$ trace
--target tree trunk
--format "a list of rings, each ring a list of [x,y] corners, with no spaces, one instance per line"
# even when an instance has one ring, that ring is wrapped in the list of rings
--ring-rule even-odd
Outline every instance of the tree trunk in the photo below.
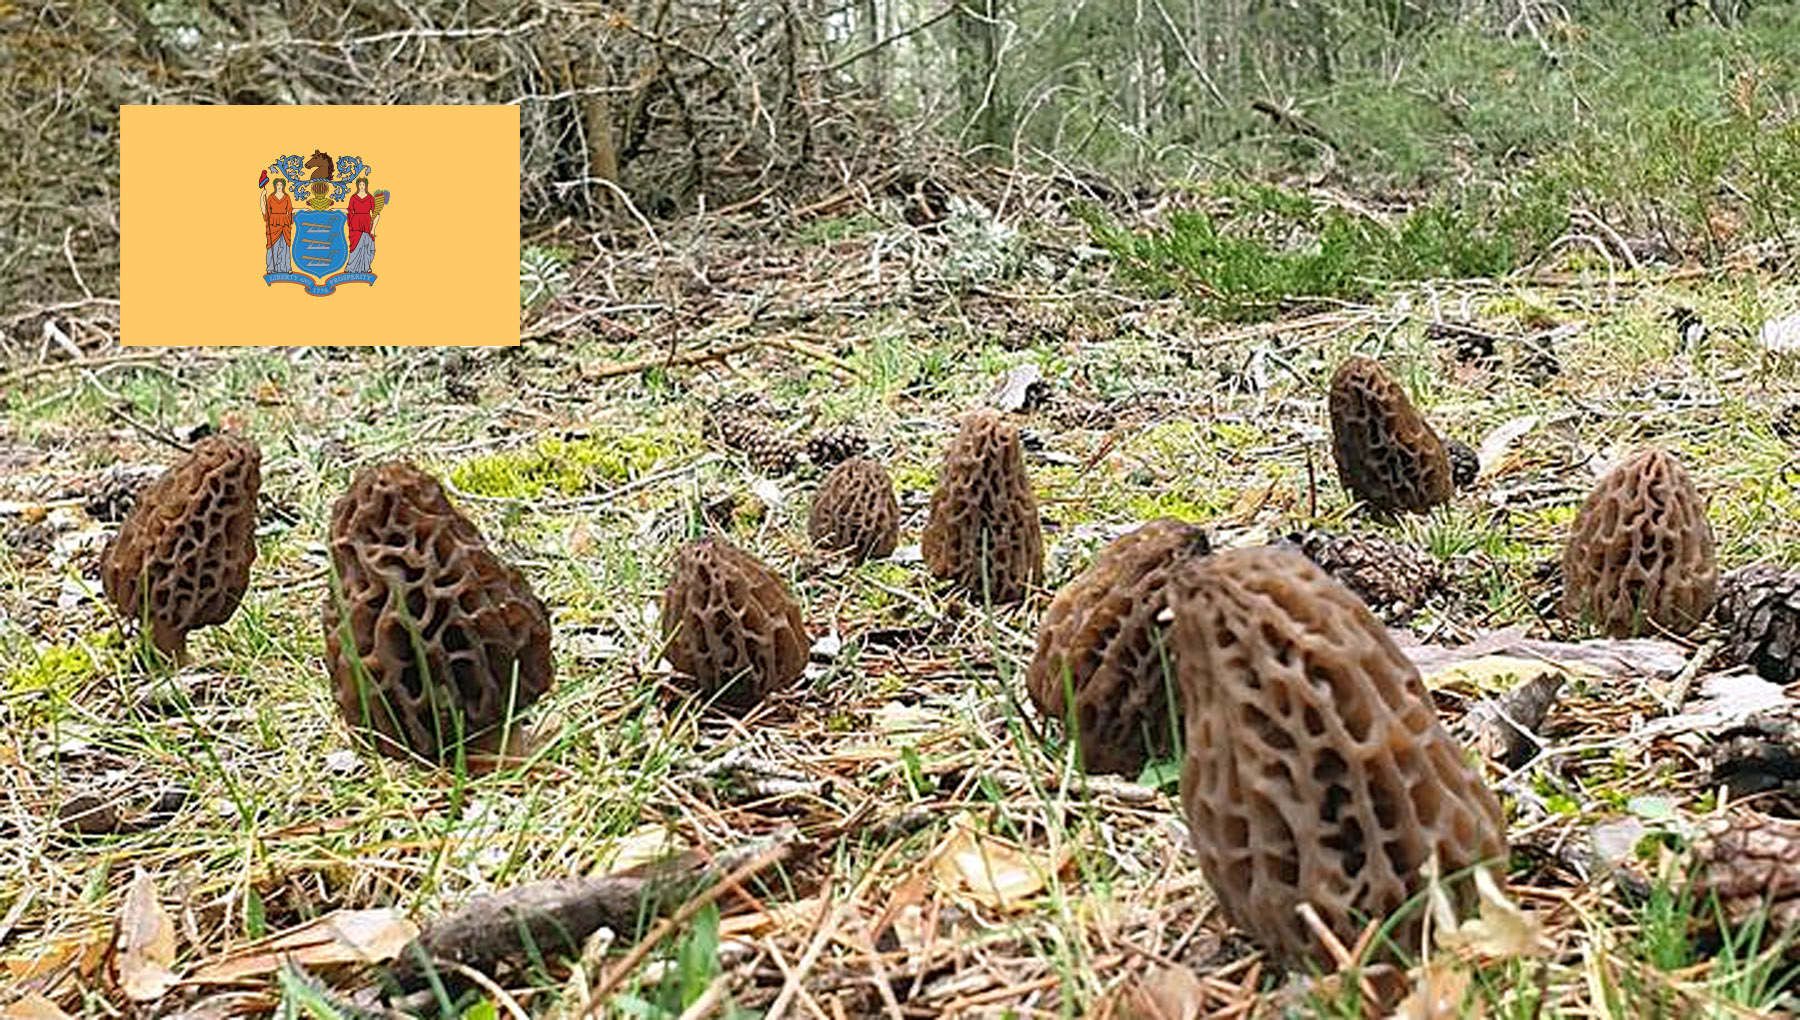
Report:
[[[997,22],[1000,0],[965,0],[955,19],[957,36],[958,88],[966,125],[974,129],[978,143],[988,151],[983,154],[990,159],[996,155],[990,148],[1004,148],[1005,139],[998,106],[998,89],[989,87],[998,73],[998,29]]]

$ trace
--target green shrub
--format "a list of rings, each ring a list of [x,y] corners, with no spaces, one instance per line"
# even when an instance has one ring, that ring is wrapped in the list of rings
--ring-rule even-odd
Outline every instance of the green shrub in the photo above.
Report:
[[[1212,316],[1233,321],[1269,318],[1286,305],[1311,299],[1365,300],[1382,284],[1421,279],[1483,277],[1505,274],[1530,261],[1568,227],[1559,190],[1545,187],[1511,193],[1428,201],[1388,222],[1371,214],[1270,185],[1234,185],[1216,190],[1211,208],[1173,210],[1161,226],[1132,231],[1089,204],[1074,207],[1096,243],[1110,253],[1127,279],[1159,296],[1181,296]]]

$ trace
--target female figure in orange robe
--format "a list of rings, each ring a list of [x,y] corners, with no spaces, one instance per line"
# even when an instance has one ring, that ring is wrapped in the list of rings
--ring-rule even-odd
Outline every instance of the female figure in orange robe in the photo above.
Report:
[[[262,210],[265,221],[266,247],[266,273],[289,272],[293,227],[292,203],[287,193],[284,180],[278,177],[274,179],[275,191],[273,195],[263,194],[262,199]]]
[[[356,184],[356,194],[349,199],[347,222],[349,253],[345,268],[351,272],[371,272],[374,252],[374,225],[378,217],[373,215],[374,199],[368,189],[367,177],[358,177]]]

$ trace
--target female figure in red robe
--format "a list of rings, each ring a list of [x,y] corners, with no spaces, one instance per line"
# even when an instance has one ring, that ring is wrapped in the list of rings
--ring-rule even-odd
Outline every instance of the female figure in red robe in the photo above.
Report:
[[[374,212],[374,198],[369,194],[367,177],[359,177],[356,183],[356,194],[349,199],[347,223],[349,251],[345,269],[351,272],[370,272],[374,250],[374,227],[379,218]]]
[[[275,189],[273,196],[264,193],[261,202],[265,222],[266,272],[271,273],[290,271],[290,258],[293,233],[293,221],[291,200],[286,192],[285,181],[277,176],[274,180]]]

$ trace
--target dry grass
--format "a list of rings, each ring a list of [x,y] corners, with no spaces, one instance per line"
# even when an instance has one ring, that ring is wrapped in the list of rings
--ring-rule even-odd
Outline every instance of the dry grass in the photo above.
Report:
[[[681,224],[631,252],[568,235],[568,286],[529,314],[521,347],[482,352],[399,349],[122,353],[16,366],[4,377],[0,493],[1,769],[0,967],[74,1014],[124,1009],[104,960],[134,870],[145,869],[175,921],[179,973],[336,909],[394,906],[423,921],[482,893],[544,878],[603,873],[665,847],[719,855],[776,843],[790,854],[686,921],[625,974],[611,971],[641,933],[617,930],[573,969],[558,960],[503,976],[481,1011],[574,1016],[602,982],[617,982],[592,1016],[1068,1016],[1113,1009],[1107,991],[1171,962],[1193,969],[1195,1015],[1357,1015],[1341,989],[1307,1005],[1217,914],[1189,853],[1171,782],[1082,781],[1055,731],[1024,705],[1020,678],[1045,601],[1113,533],[1162,512],[1191,518],[1238,545],[1317,525],[1380,531],[1464,562],[1455,592],[1412,624],[1444,641],[1512,623],[1564,638],[1569,626],[1543,617],[1539,575],[1598,465],[1639,442],[1673,444],[1709,497],[1725,566],[1800,554],[1800,509],[1785,475],[1794,452],[1773,426],[1800,397],[1791,365],[1767,360],[1752,339],[1762,316],[1790,310],[1792,289],[1750,273],[1631,283],[1570,263],[1556,280],[1434,285],[1259,327],[1225,329],[1117,291],[1075,237],[1046,227],[1003,250],[1003,271],[946,271],[970,246],[845,201],[821,204],[776,246],[751,223]],[[325,681],[318,621],[328,506],[358,466],[402,454],[457,482],[459,503],[528,575],[555,615],[558,687],[534,715],[536,751],[526,766],[480,777],[430,773],[347,751]],[[1749,1015],[1754,960],[1652,955],[1649,938],[1670,929],[1577,853],[1596,822],[1646,815],[1639,796],[1669,799],[1648,846],[1677,846],[1694,821],[1717,810],[1699,741],[1640,732],[1668,708],[1645,688],[1599,683],[1570,691],[1545,727],[1553,751],[1508,780],[1517,895],[1544,923],[1552,951],[1471,970],[1489,1016]],[[1050,399],[1024,417],[1051,547],[1048,588],[1023,606],[994,612],[943,591],[908,556],[850,569],[807,548],[803,515],[812,475],[765,479],[705,435],[701,407],[716,396],[762,391],[807,426],[857,421],[900,481],[904,542],[915,542],[951,415],[979,400],[1004,368],[1030,358],[1044,366]],[[84,509],[114,466],[165,463],[167,437],[199,422],[231,422],[264,446],[265,504],[252,592],[228,625],[195,635],[193,668],[174,674],[135,661],[97,597],[95,560],[108,528]],[[733,495],[732,536],[791,579],[815,638],[836,640],[797,689],[739,721],[694,705],[660,666],[652,610],[671,548],[698,527],[702,507]],[[1537,420],[1449,511],[1395,528],[1352,518],[1330,468],[1321,397],[1331,366],[1352,349],[1382,356],[1451,435],[1471,443],[1528,414]],[[1426,321],[1465,317],[1504,334],[1557,325],[1561,374],[1538,382],[1509,350],[1497,368],[1469,368],[1424,336]],[[232,989],[181,987],[170,999],[259,1014],[359,982],[335,970],[311,984],[262,975]],[[121,799],[130,814],[169,791],[171,812],[137,833],[80,838],[56,814],[79,794]],[[992,196],[1001,224],[1056,222],[1053,190],[1001,180]],[[1664,313],[1680,302],[1719,327],[1701,350],[1679,350]],[[959,863],[982,855],[1027,893],[998,905]]]

